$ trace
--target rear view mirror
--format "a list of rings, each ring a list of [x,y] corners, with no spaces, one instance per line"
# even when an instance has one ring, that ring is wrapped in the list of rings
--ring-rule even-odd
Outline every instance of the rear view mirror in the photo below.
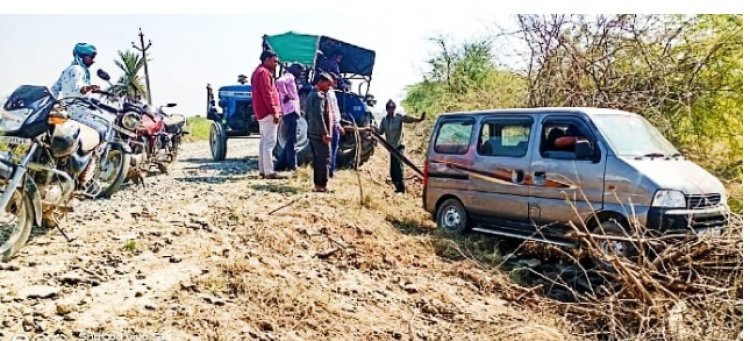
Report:
[[[177,104],[175,103],[169,103],[165,106],[168,107],[169,107],[169,108],[177,106]]]
[[[110,81],[111,78],[109,74],[103,70],[101,69],[100,68],[97,72],[97,76],[101,79],[105,81]]]
[[[575,146],[575,153],[576,159],[589,159],[594,156],[594,152],[593,148],[591,144],[588,140],[579,140],[581,141],[576,141]]]

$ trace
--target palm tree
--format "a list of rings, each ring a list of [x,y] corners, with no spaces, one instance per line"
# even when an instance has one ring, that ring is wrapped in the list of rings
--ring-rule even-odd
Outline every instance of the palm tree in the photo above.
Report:
[[[144,60],[137,53],[127,50],[129,51],[118,51],[120,59],[115,61],[116,66],[122,70],[123,74],[119,79],[117,83],[109,90],[120,96],[126,96],[130,98],[135,98],[136,96],[145,97],[145,87],[139,74],[144,64]]]

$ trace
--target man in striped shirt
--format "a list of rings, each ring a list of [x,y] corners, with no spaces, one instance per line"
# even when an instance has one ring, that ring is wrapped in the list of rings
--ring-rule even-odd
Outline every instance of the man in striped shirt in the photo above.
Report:
[[[283,124],[286,140],[282,154],[276,166],[276,170],[288,170],[295,171],[297,167],[297,153],[295,147],[297,143],[297,135],[298,121],[301,115],[300,102],[300,98],[298,92],[296,79],[302,74],[303,68],[301,64],[293,63],[288,67],[283,75],[276,81],[276,85],[282,104]]]

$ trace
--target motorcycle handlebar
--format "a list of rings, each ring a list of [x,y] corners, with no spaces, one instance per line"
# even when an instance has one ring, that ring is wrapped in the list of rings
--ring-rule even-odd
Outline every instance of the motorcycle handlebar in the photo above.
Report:
[[[90,99],[91,102],[96,106],[104,110],[113,114],[116,114],[120,112],[120,110],[103,103],[101,101],[94,99]]]
[[[92,91],[93,93],[100,94],[104,95],[108,97],[118,97],[117,95],[111,92],[110,92],[103,90],[95,90],[97,91]]]

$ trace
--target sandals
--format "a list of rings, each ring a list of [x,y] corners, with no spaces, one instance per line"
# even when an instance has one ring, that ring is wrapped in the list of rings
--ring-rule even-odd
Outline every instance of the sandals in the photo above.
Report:
[[[331,193],[334,192],[324,187],[315,187],[313,190],[313,192],[322,193]]]

